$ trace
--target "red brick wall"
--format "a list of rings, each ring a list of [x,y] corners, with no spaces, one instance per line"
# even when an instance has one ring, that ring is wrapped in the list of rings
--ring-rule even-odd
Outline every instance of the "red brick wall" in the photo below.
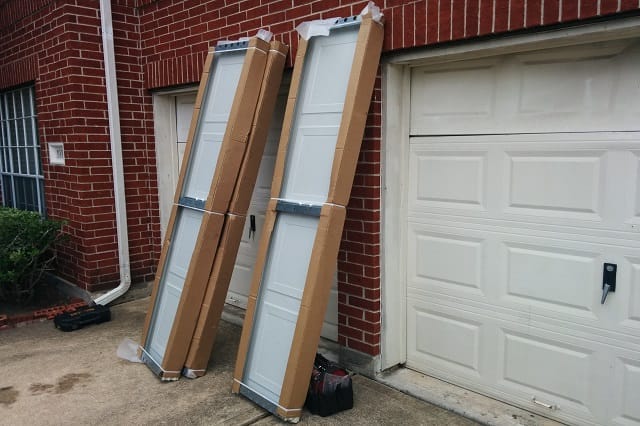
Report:
[[[145,86],[151,88],[196,82],[199,77],[204,55],[208,46],[220,39],[253,35],[258,28],[265,28],[274,32],[276,37],[292,47],[290,58],[294,57],[297,44],[295,29],[298,23],[312,19],[359,14],[366,1],[328,0],[297,2],[293,0],[195,1],[162,1],[140,0],[141,49],[145,71]],[[380,215],[380,165],[381,123],[380,82],[378,78],[348,212],[338,265],[339,305],[339,339],[341,344],[372,355],[380,353],[381,302]],[[426,0],[416,1],[387,0],[381,5],[386,18],[384,50],[388,51],[572,21],[639,8],[638,0],[630,1],[601,0],[597,1],[557,0]]]
[[[69,0],[50,3],[44,0],[10,0],[0,3],[0,89],[36,78],[42,146],[48,141],[67,141],[69,165],[61,168],[45,166],[47,201],[51,216],[69,218],[73,239],[66,251],[62,271],[76,282],[91,287],[117,279],[116,253],[106,116],[104,112],[105,97],[96,0]],[[252,35],[260,28],[266,28],[292,47],[292,58],[297,46],[296,25],[305,20],[358,14],[366,1],[332,0],[301,2],[293,0],[118,0],[114,10],[123,138],[132,259],[135,279],[151,278],[160,247],[151,99],[148,90],[143,90],[198,82],[207,47],[221,39]],[[639,9],[639,0],[429,0],[411,1],[387,0],[379,1],[386,18],[384,51],[388,51],[568,22]],[[380,167],[381,123],[380,82],[378,78],[348,212],[339,260],[339,334],[342,345],[373,355],[380,353],[380,226]]]
[[[71,0],[55,2],[12,0],[2,4],[0,35],[0,89],[26,82],[35,82],[39,133],[45,180],[45,200],[48,216],[68,221],[69,242],[59,249],[58,274],[84,288],[92,290],[117,284],[119,278],[109,137],[98,2],[94,0]],[[151,104],[150,95],[142,88],[142,69],[140,64],[138,19],[133,8],[125,6],[126,2],[121,1],[113,6],[120,105],[130,239],[132,276],[137,280],[152,279],[158,257],[160,241]],[[66,162],[63,166],[49,166],[47,148],[48,142],[64,142]],[[15,22],[7,24],[7,16],[14,16]]]

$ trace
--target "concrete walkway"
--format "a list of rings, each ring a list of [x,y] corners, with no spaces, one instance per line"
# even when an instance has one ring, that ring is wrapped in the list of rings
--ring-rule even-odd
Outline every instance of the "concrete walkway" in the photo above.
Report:
[[[182,379],[177,382],[162,383],[143,365],[121,360],[116,355],[117,346],[124,338],[139,339],[149,298],[117,305],[112,310],[112,321],[69,333],[56,330],[50,321],[0,332],[0,425],[44,425],[81,424],[85,425],[156,424],[200,424],[257,425],[280,424],[279,420],[244,398],[230,393],[232,376],[240,330],[238,326],[222,321],[207,375],[196,380]],[[300,424],[394,425],[399,424],[424,425],[473,425],[472,421],[363,377],[357,375],[354,379],[354,409],[326,418],[304,413]]]

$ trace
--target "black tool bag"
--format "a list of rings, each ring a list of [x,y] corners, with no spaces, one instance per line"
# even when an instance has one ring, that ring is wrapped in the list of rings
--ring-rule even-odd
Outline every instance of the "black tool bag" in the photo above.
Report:
[[[316,354],[315,361],[305,405],[310,412],[324,417],[353,407],[353,390],[351,377],[347,371],[325,358],[320,354]]]
[[[76,330],[90,324],[99,324],[105,322],[110,321],[111,315],[109,307],[98,305],[94,305],[92,306],[85,306],[80,308],[73,312],[64,313],[57,315],[54,319],[54,323],[55,327],[63,331],[67,332]]]

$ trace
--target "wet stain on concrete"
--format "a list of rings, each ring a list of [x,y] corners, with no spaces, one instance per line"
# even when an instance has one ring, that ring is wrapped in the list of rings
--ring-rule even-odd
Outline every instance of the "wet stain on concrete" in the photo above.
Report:
[[[19,391],[16,390],[11,386],[5,387],[0,388],[0,405],[4,405],[8,406],[16,402],[19,394]]]
[[[76,384],[84,382],[88,380],[92,376],[88,373],[71,373],[63,376],[58,380],[56,388],[54,393],[60,394],[65,393],[71,390]]]
[[[33,355],[34,354],[26,353],[20,353],[8,357],[5,362],[7,363],[23,361],[24,360],[32,357]]]
[[[56,384],[36,383],[31,384],[29,388],[32,395],[37,395],[47,393],[63,394],[72,390],[75,385],[84,383],[91,378],[91,374],[87,373],[71,373],[63,376],[58,379]]]
[[[33,396],[34,395],[50,392],[54,387],[54,385],[50,384],[36,383],[34,383],[30,385],[29,390]]]

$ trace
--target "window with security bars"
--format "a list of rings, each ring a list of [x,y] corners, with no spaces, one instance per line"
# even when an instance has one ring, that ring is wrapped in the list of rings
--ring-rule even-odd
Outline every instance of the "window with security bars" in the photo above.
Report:
[[[0,92],[0,173],[3,205],[24,210],[36,211],[43,215],[45,214],[42,168],[37,130],[37,121],[34,86],[29,86]]]

